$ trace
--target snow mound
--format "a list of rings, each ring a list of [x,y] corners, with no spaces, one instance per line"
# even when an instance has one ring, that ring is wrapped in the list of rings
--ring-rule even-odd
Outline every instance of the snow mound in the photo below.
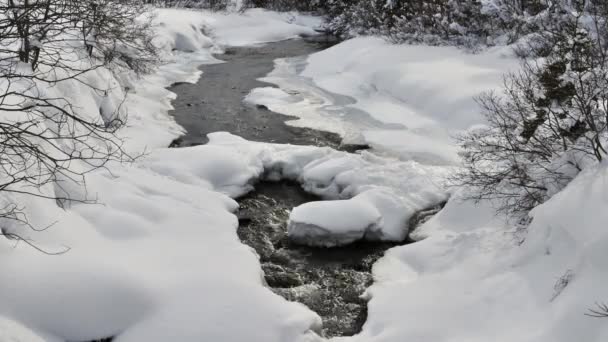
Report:
[[[381,220],[381,215],[375,207],[364,201],[355,199],[346,200],[314,202],[307,203],[294,209],[290,215],[288,226],[288,233],[289,239],[296,243],[312,246],[323,247],[331,247],[345,245],[354,242],[363,238],[367,231],[377,230]]]
[[[332,247],[346,245],[362,239],[388,241],[402,241],[407,236],[409,228],[407,224],[409,217],[407,208],[399,197],[388,189],[381,187],[366,191],[348,200],[327,201],[306,203],[294,209],[291,214],[288,226],[288,236],[294,242],[311,246],[326,247]]]
[[[347,143],[368,144],[377,151],[386,152],[405,160],[415,160],[425,164],[442,165],[458,165],[459,159],[452,137],[459,132],[484,121],[474,99],[479,93],[501,87],[504,72],[517,68],[517,59],[513,57],[508,47],[497,47],[475,54],[469,54],[453,47],[433,47],[417,45],[395,45],[377,37],[358,37],[309,56],[306,60],[294,58],[275,61],[275,70],[261,80],[279,86],[282,91],[270,90],[266,88],[254,89],[247,98],[249,102],[268,106],[271,110],[300,118],[288,124],[330,131],[342,135]]]

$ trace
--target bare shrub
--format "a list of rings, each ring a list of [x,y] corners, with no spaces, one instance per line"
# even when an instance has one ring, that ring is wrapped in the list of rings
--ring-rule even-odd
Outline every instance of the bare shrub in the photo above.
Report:
[[[464,170],[453,178],[457,184],[471,186],[476,190],[470,197],[477,200],[486,199],[497,200],[499,210],[514,214],[524,214],[560,190],[588,164],[603,160],[606,155],[606,140],[608,132],[608,67],[606,60],[605,38],[600,36],[585,24],[588,17],[583,11],[574,13],[561,8],[559,14],[547,24],[543,33],[545,41],[541,46],[546,49],[544,58],[535,62],[523,62],[521,71],[506,76],[502,94],[488,93],[478,98],[487,122],[487,126],[473,130],[459,137],[463,150]],[[595,21],[594,25],[603,26],[604,22]]]
[[[105,166],[112,161],[129,161],[133,158],[124,151],[122,142],[115,134],[125,124],[126,113],[121,109],[125,94],[118,84],[103,84],[97,81],[100,75],[108,79],[111,68],[121,72],[127,69],[139,73],[148,71],[156,63],[156,55],[151,43],[150,20],[145,18],[146,10],[141,1],[99,0],[0,0],[0,190],[5,196],[12,193],[47,198],[63,205],[74,199],[60,187],[67,181],[83,185],[85,174]],[[15,239],[17,235],[6,229],[11,220],[30,226],[21,208],[13,203],[2,203],[6,206],[0,212],[2,235]],[[96,111],[74,105],[73,98],[64,90],[71,88],[82,89],[96,97],[100,104]],[[58,189],[52,193],[39,190],[50,183]]]

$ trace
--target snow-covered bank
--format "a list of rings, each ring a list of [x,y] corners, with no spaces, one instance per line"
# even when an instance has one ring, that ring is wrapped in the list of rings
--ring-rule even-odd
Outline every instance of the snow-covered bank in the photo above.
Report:
[[[474,98],[481,93],[501,86],[503,73],[517,66],[517,62],[508,48],[496,48],[476,54],[468,54],[456,48],[401,45],[393,45],[380,38],[367,37],[353,39],[313,55],[305,60],[278,60],[275,71],[263,80],[277,85],[282,89],[265,88],[257,89],[249,95],[248,101],[265,105],[275,111],[301,117],[292,124],[333,131],[342,135],[350,143],[370,144],[378,151],[387,151],[404,159],[412,159],[426,163],[439,164],[452,164],[458,161],[457,151],[451,139],[453,134],[482,122]]]
[[[289,88],[254,92],[249,99],[267,98],[272,109],[289,111],[322,128],[329,128],[373,144],[376,151],[350,154],[325,148],[254,143],[226,133],[211,134],[209,145],[176,150],[163,148],[182,131],[167,114],[173,95],[163,88],[175,82],[194,82],[200,75],[197,64],[219,62],[210,55],[225,45],[253,44],[310,33],[309,19],[292,19],[269,12],[250,12],[243,15],[167,10],[158,11],[158,44],[164,47],[165,66],[142,80],[101,70],[90,77],[122,86],[109,100],[93,92],[78,92],[69,87],[59,88],[90,115],[101,115],[100,108],[119,101],[123,86],[130,88],[123,110],[130,115],[129,126],[120,132],[131,152],[147,149],[149,153],[130,166],[111,162],[106,168],[87,175],[87,188],[62,181],[61,190],[74,199],[97,199],[98,205],[65,202],[63,208],[44,198],[2,194],[0,200],[24,206],[33,227],[53,226],[41,232],[12,221],[2,220],[3,232],[19,234],[46,251],[67,253],[51,257],[13,240],[0,239],[0,341],[86,341],[114,336],[116,342],[187,341],[319,342],[319,317],[300,304],[285,301],[265,287],[257,255],[237,239],[236,197],[249,192],[258,179],[298,181],[308,191],[336,201],[330,210],[319,203],[295,211],[292,220],[327,228],[321,237],[302,228],[306,240],[335,239],[343,243],[348,238],[403,239],[407,220],[417,211],[447,200],[444,178],[456,160],[448,134],[478,123],[470,95],[498,84],[502,57],[498,50],[474,57],[448,48],[391,46],[375,38],[359,38],[312,57],[309,65],[280,61],[276,64],[292,75],[278,80]],[[608,164],[586,170],[560,194],[536,210],[527,237],[520,234],[515,227],[496,215],[487,203],[460,202],[456,194],[443,211],[414,233],[421,242],[391,250],[374,268],[375,283],[368,291],[369,319],[360,335],[342,341],[462,341],[599,342],[608,339],[608,325],[583,313],[606,298],[601,286],[608,277],[605,259],[608,240],[605,234]],[[335,219],[335,211],[361,225],[353,232],[350,222]],[[41,189],[41,195],[53,195],[60,188],[49,185]],[[377,58],[395,58],[381,67],[374,63]]]
[[[31,232],[28,227],[12,226],[11,231],[31,238],[40,246],[51,252],[69,246],[70,252],[54,257],[45,255],[23,245],[3,244],[3,257],[0,264],[3,276],[13,281],[1,283],[2,314],[22,323],[51,340],[84,340],[98,337],[118,335],[117,341],[197,341],[210,336],[223,341],[309,341],[320,339],[310,331],[319,328],[319,317],[301,305],[284,301],[263,286],[258,259],[236,236],[237,220],[233,213],[238,205],[228,196],[238,196],[250,190],[255,179],[297,179],[311,191],[333,198],[347,197],[374,189],[406,194],[393,212],[407,212],[445,198],[445,194],[434,184],[434,169],[419,168],[416,164],[386,160],[392,169],[385,172],[386,177],[378,177],[379,157],[373,157],[373,164],[363,156],[351,155],[325,148],[253,143],[225,133],[210,135],[210,145],[179,149],[156,149],[135,165],[111,165],[108,171],[95,172],[87,177],[89,196],[94,195],[103,205],[73,204],[67,212],[39,198],[22,198],[18,200],[32,210],[31,223],[37,226],[54,219],[58,222],[45,232]],[[407,191],[391,188],[397,176],[407,173],[419,182]],[[52,314],[61,309],[62,315]],[[87,194],[73,192],[72,196]]]
[[[468,341],[528,341],[533,342],[582,340],[596,342],[608,339],[608,326],[605,321],[584,315],[608,298],[602,287],[608,276],[604,261],[607,249],[605,208],[608,204],[608,167],[605,163],[584,172],[562,192],[533,212],[533,220],[526,233],[504,217],[496,215],[491,203],[484,202],[477,204],[461,200],[458,194],[452,197],[444,210],[414,233],[417,243],[392,249],[374,267],[374,285],[365,293],[369,301],[369,318],[361,334],[351,338],[335,338],[340,341]],[[275,70],[264,80],[278,85],[281,89],[265,88],[253,90],[247,101],[265,105],[275,111],[300,117],[291,124],[338,132],[351,142],[372,144],[374,155],[385,153],[406,160],[416,160],[422,165],[436,165],[437,169],[447,171],[443,166],[458,164],[457,150],[451,139],[452,134],[483,123],[473,97],[482,92],[500,87],[503,73],[517,68],[517,62],[506,48],[495,48],[473,55],[448,47],[393,46],[377,38],[356,38],[309,57],[277,61]],[[317,219],[325,212],[304,207],[308,222],[311,234],[319,233]],[[399,178],[401,185],[415,182],[404,176]],[[371,224],[375,216],[369,214],[366,223]]]
[[[158,36],[166,38],[168,44],[179,50],[198,51],[211,41],[215,44],[222,46],[249,46],[295,38],[302,36],[315,34],[314,28],[321,26],[322,18],[289,12],[285,13],[274,12],[261,9],[251,9],[241,13],[199,11],[195,10],[191,11],[172,9],[164,9],[159,11],[159,19],[162,27]],[[200,37],[201,32],[208,37]]]
[[[401,341],[405,340],[426,341],[549,341],[564,342],[576,339],[593,342],[605,341],[608,336],[608,327],[604,320],[585,316],[597,303],[607,300],[603,286],[608,276],[605,259],[608,246],[605,229],[607,220],[605,208],[608,204],[608,165],[604,164],[584,172],[562,192],[533,212],[534,219],[523,244],[519,245],[522,236],[502,218],[495,216],[492,208],[486,205],[475,205],[452,200],[445,209],[417,232],[428,238],[415,244],[393,249],[374,266],[375,285],[369,289],[369,319],[361,334],[351,340],[357,341]]]
[[[195,82],[200,75],[196,67],[202,63],[217,63],[210,53],[220,50],[222,45],[259,43],[311,33],[310,27],[292,23],[285,16],[264,12],[240,16],[160,9],[156,19],[159,24],[156,43],[163,48],[164,65],[154,74],[138,79],[126,71],[116,75],[102,68],[90,74],[91,81],[113,85],[112,101],[95,91],[81,91],[77,84],[67,82],[56,88],[86,115],[101,115],[100,103],[109,110],[121,103],[123,91],[129,92],[121,109],[129,116],[128,126],[119,132],[128,151],[136,153],[146,150],[150,154],[131,165],[113,163],[86,176],[86,187],[65,181],[58,188],[48,184],[39,190],[41,195],[53,197],[57,191],[76,200],[85,198],[98,200],[97,206],[67,201],[61,209],[56,202],[39,197],[2,193],[2,203],[18,203],[28,215],[28,221],[34,227],[51,227],[39,232],[15,221],[3,220],[3,233],[19,234],[47,252],[67,252],[56,256],[46,255],[22,243],[4,238],[0,240],[0,341],[7,341],[50,341],[84,341],[116,336],[116,341],[198,341],[205,339],[224,341],[310,341],[319,339],[313,332],[320,324],[319,317],[300,304],[287,302],[264,287],[257,255],[239,241],[237,235],[236,202],[229,197],[247,191],[251,180],[248,171],[256,168],[243,161],[238,153],[227,148],[211,146],[195,150],[158,150],[183,132],[167,114],[174,94],[163,88],[175,82]],[[239,20],[243,23],[243,35],[221,29]],[[246,41],[233,42],[234,36],[247,37]]]

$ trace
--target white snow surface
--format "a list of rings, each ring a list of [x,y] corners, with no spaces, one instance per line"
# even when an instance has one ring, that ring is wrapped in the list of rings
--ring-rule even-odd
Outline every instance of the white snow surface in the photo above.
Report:
[[[314,29],[322,24],[322,18],[289,12],[281,13],[258,9],[249,9],[241,13],[228,12],[188,11],[173,9],[165,9],[160,11],[161,21],[167,25],[163,27],[161,37],[168,33],[172,37],[167,41],[176,49],[182,51],[195,51],[208,46],[211,42],[223,47],[230,46],[249,46],[295,38],[304,35],[315,35]],[[197,37],[202,29],[206,37]]]
[[[453,47],[438,47],[403,45],[393,45],[380,38],[360,36],[315,54],[306,59],[298,58],[278,60],[274,71],[261,80],[278,85],[281,89],[265,88],[256,89],[246,99],[251,102],[265,105],[272,110],[299,117],[293,124],[331,131],[342,135],[348,143],[369,144],[380,152],[386,151],[405,160],[416,160],[427,164],[450,165],[458,163],[457,151],[453,141],[453,135],[483,122],[474,99],[480,93],[501,87],[503,74],[510,69],[516,68],[517,61],[508,47],[498,47],[475,54],[467,53]]]
[[[563,191],[533,212],[533,221],[525,235],[519,232],[503,218],[497,217],[488,203],[476,204],[452,199],[444,210],[419,229],[417,236],[427,238],[418,243],[393,249],[373,267],[375,283],[365,294],[370,298],[368,320],[361,334],[347,341],[495,341],[566,342],[575,339],[594,342],[606,341],[608,329],[602,319],[585,316],[599,302],[604,302],[606,295],[603,285],[608,277],[605,258],[608,245],[608,236],[605,229],[608,216],[605,209],[608,204],[608,163],[585,171]]]
[[[608,299],[603,286],[608,278],[606,258],[607,249],[608,163],[586,169],[566,188],[548,202],[534,210],[532,223],[524,230],[503,216],[496,214],[492,203],[461,200],[466,189],[455,190],[445,209],[413,233],[417,243],[392,249],[373,267],[374,285],[364,294],[369,301],[368,320],[358,336],[333,339],[342,342],[399,342],[403,341],[432,342],[481,342],[494,341],[565,342],[575,340],[598,342],[608,340],[608,326],[603,320],[584,315]],[[457,150],[452,140],[454,134],[484,123],[474,99],[480,92],[500,88],[503,74],[518,67],[507,47],[498,47],[475,54],[469,54],[450,47],[395,46],[375,37],[360,37],[308,57],[278,60],[274,71],[262,80],[278,85],[279,89],[268,87],[256,89],[247,97],[247,101],[268,106],[271,110],[300,117],[289,124],[327,130],[341,134],[347,142],[371,144],[373,154],[417,163],[417,169],[435,165],[438,174],[458,165]],[[306,206],[304,218],[296,208],[298,221],[313,222],[314,226],[301,226],[303,233],[318,234],[318,227],[334,228],[334,217],[321,215],[325,209],[321,205]],[[348,170],[349,166],[335,159],[333,169]],[[401,211],[384,209],[384,221]],[[405,175],[399,185],[417,183]],[[403,217],[393,216],[393,222],[402,222]],[[395,192],[402,196],[408,189],[399,189]],[[368,192],[360,191],[354,195],[367,196]],[[433,180],[441,185],[441,175]],[[363,223],[371,222],[371,215]]]
[[[416,211],[423,209],[442,200],[442,189],[438,187],[430,187],[422,191],[428,194],[427,199],[411,197],[407,198],[395,190],[385,186],[361,187],[366,190],[351,199],[343,200],[323,201],[306,203],[294,209],[291,214],[288,226],[288,234],[290,239],[297,243],[320,247],[333,247],[348,244],[363,239],[374,241],[380,240],[389,241],[401,241],[405,239],[409,230],[408,221]],[[431,180],[440,180],[441,173],[432,176]],[[413,180],[404,178],[403,183]],[[407,174],[407,168],[403,167],[405,174]],[[417,179],[430,176],[426,174]],[[409,195],[414,195],[414,190]]]
[[[175,82],[195,82],[200,75],[196,65],[217,62],[210,53],[227,45],[256,44],[304,33],[314,20],[262,12],[243,16],[161,9],[158,13],[158,44],[163,46],[167,63],[154,74],[141,79],[100,69],[89,76],[91,82],[118,84],[129,89],[124,108],[130,123],[121,133],[130,151],[148,150],[148,154],[132,164],[111,163],[106,169],[87,174],[87,187],[65,181],[60,189],[50,185],[40,188],[41,197],[62,190],[74,199],[95,198],[99,204],[66,203],[63,209],[45,198],[1,193],[0,204],[19,203],[26,210],[30,225],[49,228],[39,232],[10,220],[1,221],[3,232],[20,234],[47,252],[67,252],[52,257],[14,240],[0,239],[0,342],[42,342],[87,341],[116,335],[116,342],[192,341],[319,342],[320,318],[300,304],[285,301],[264,287],[258,256],[238,240],[235,196],[248,192],[259,178],[298,180],[306,190],[342,204],[350,212],[354,201],[380,221],[363,233],[366,238],[392,239],[403,233],[403,224],[418,210],[448,199],[443,180],[455,161],[449,133],[479,123],[469,96],[499,80],[499,70],[512,62],[496,49],[473,57],[450,48],[394,47],[376,38],[358,38],[310,58],[308,68],[302,59],[277,61],[278,72],[290,72],[289,77],[272,77],[284,90],[263,89],[250,95],[250,100],[272,100],[271,109],[300,115],[302,124],[320,126],[375,145],[375,153],[348,154],[327,148],[254,143],[226,133],[211,134],[209,145],[176,150],[163,148],[182,130],[167,114],[173,94],[163,88]],[[459,192],[452,196],[445,209],[415,232],[418,243],[392,249],[374,266],[374,284],[365,294],[369,301],[369,318],[360,335],[335,341],[524,342],[608,341],[608,323],[583,315],[598,302],[608,301],[603,285],[607,282],[608,163],[584,170],[568,187],[533,212],[533,220],[526,235],[505,219],[495,215],[490,203],[473,203],[460,200]],[[72,84],[54,88],[94,117],[121,102],[122,87],[105,97]],[[406,60],[398,66],[408,73],[390,68],[395,59]],[[241,20],[242,35],[229,23]],[[313,215],[305,212],[303,222]]]
[[[128,72],[116,74],[101,68],[84,76],[90,84],[114,89],[105,96],[71,82],[60,83],[48,92],[66,97],[85,114],[92,118],[114,112],[127,93],[120,115],[128,115],[128,126],[119,132],[129,153],[148,153],[133,164],[109,163],[105,169],[86,174],[86,187],[64,179],[59,186],[47,185],[38,190],[41,197],[1,193],[0,204],[16,203],[25,209],[29,223],[39,231],[19,222],[2,219],[2,232],[18,234],[48,253],[65,252],[58,255],[46,255],[22,242],[0,238],[0,342],[85,341],[114,336],[116,342],[191,341],[317,341],[320,318],[301,304],[287,302],[265,287],[257,255],[239,241],[236,232],[238,221],[234,213],[238,206],[232,198],[251,189],[250,181],[262,173],[258,159],[244,160],[238,150],[220,146],[210,146],[181,150],[164,149],[182,130],[168,114],[174,94],[164,88],[176,82],[196,82],[199,77],[198,64],[219,62],[210,54],[218,51],[234,37],[248,35],[241,43],[251,44],[287,38],[311,31],[300,23],[310,19],[261,12],[242,16],[159,9],[156,19],[159,25],[156,42],[163,50],[164,64],[155,73],[139,79]],[[41,196],[67,195],[73,200],[92,199],[100,204],[91,205],[69,200],[63,208]],[[230,33],[221,30],[237,19],[248,23]],[[264,27],[253,33],[251,26]]]
[[[288,232],[290,240],[298,243],[312,246],[331,247],[348,244],[362,239],[368,230],[377,230],[382,218],[378,210],[367,202],[354,199],[347,200],[322,201],[303,204],[292,211],[289,219]]]

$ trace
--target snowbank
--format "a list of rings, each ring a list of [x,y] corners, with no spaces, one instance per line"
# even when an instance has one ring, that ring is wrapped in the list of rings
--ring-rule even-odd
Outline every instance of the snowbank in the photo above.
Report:
[[[375,284],[367,291],[369,302],[369,317],[362,333],[348,341],[490,341],[547,341],[564,342],[576,339],[593,342],[605,341],[608,336],[608,327],[603,320],[585,316],[596,304],[606,300],[606,294],[602,286],[608,277],[605,259],[608,242],[608,236],[605,228],[608,217],[604,209],[608,204],[608,165],[604,164],[583,173],[562,192],[534,211],[534,218],[526,236],[504,219],[496,216],[488,203],[475,204],[452,199],[443,211],[433,218],[416,233],[427,238],[418,243],[390,250],[374,267]]]
[[[12,320],[0,317],[0,341],[5,342],[44,342],[45,340],[20,324]]]
[[[364,294],[369,300],[368,320],[359,336],[334,340],[354,342],[449,341],[485,342],[538,341],[566,342],[574,339],[595,342],[608,340],[608,325],[601,319],[584,316],[607,298],[602,286],[608,279],[607,249],[608,163],[583,171],[567,188],[533,212],[533,220],[526,232],[496,213],[490,202],[474,203],[463,201],[458,191],[442,211],[412,234],[418,243],[392,249],[374,266],[374,285]],[[383,218],[377,225],[400,227],[404,194],[416,193],[416,173],[411,169],[428,170],[429,165],[436,165],[433,183],[441,184],[442,171],[447,172],[446,166],[458,164],[457,151],[451,139],[453,134],[482,123],[474,96],[500,86],[503,74],[518,64],[506,48],[494,48],[472,56],[450,47],[394,46],[378,38],[363,37],[348,41],[305,59],[297,58],[276,61],[275,70],[263,80],[278,85],[280,89],[267,87],[254,90],[246,100],[268,106],[271,110],[300,117],[290,124],[328,130],[341,134],[347,142],[372,144],[374,155],[363,153],[360,158],[382,159],[378,155],[393,156],[416,164],[396,178],[389,171],[392,165],[380,163],[378,178],[401,180],[392,184],[383,183],[390,195],[383,206],[375,205]],[[353,193],[346,190],[349,186],[376,174],[361,172],[362,160],[328,155],[325,161],[306,166],[302,174],[306,189],[322,194],[349,193],[358,197],[371,195],[363,186]],[[294,211],[296,221],[305,223],[291,228],[316,243],[318,234],[350,238],[354,227],[358,237],[372,221],[373,215],[358,218],[357,224],[348,220],[355,208],[351,201],[342,202],[341,215],[329,216],[321,205],[307,205]],[[391,196],[396,193],[401,198],[397,201]]]
[[[233,213],[238,204],[226,195],[237,196],[251,190],[253,180],[261,178],[295,178],[312,190],[336,198],[347,198],[360,193],[357,201],[370,210],[378,222],[385,212],[372,206],[370,191],[389,191],[397,200],[397,209],[405,215],[433,201],[445,199],[446,194],[433,183],[434,169],[394,160],[383,161],[395,167],[394,174],[378,174],[378,157],[372,162],[362,155],[353,155],[324,148],[254,143],[226,133],[210,134],[210,145],[179,149],[156,149],[134,165],[111,164],[108,171],[100,170],[87,176],[87,192],[70,191],[74,199],[94,198],[104,205],[69,204],[67,212],[41,198],[18,197],[14,200],[31,210],[30,222],[37,227],[52,221],[58,222],[51,228],[40,233],[15,223],[6,227],[7,232],[20,234],[48,251],[63,251],[67,245],[70,249],[67,253],[53,257],[8,240],[0,241],[0,268],[4,277],[13,281],[0,283],[0,314],[20,322],[37,332],[62,340],[87,340],[118,335],[115,341],[164,341],[168,339],[194,341],[209,337],[224,341],[311,341],[319,339],[314,332],[320,328],[319,317],[300,304],[287,302],[264,287],[258,258],[249,248],[241,244],[236,234],[238,221]],[[400,183],[409,172],[417,182],[409,193],[389,188],[389,182]],[[338,165],[359,165],[346,169]],[[54,190],[49,187],[42,190],[48,193]],[[349,162],[335,164],[339,159]]]
[[[227,12],[189,11],[173,9],[158,10],[159,16],[158,20],[161,24],[158,40],[171,49],[189,52],[195,52],[215,45],[224,47],[229,46],[235,47],[255,45],[295,38],[305,35],[315,35],[314,28],[320,26],[322,22],[322,18],[295,13],[281,13],[258,9],[249,9],[241,14]],[[200,37],[200,31],[205,37]]]
[[[87,341],[116,336],[115,341],[199,341],[203,339],[222,341],[318,341],[319,317],[300,304],[287,302],[264,287],[261,268],[256,254],[240,242],[235,231],[239,222],[233,213],[239,205],[231,198],[250,190],[252,177],[264,174],[258,158],[244,159],[239,151],[220,146],[211,146],[188,150],[163,149],[183,131],[168,114],[174,95],[164,88],[176,82],[195,82],[199,77],[198,64],[218,62],[212,55],[220,44],[230,44],[230,35],[220,29],[239,17],[187,11],[159,10],[156,19],[159,24],[156,42],[163,50],[164,64],[153,74],[138,79],[126,71],[116,74],[101,68],[86,75],[89,84],[113,89],[107,94],[88,90],[73,82],[62,83],[49,90],[67,98],[84,116],[100,117],[122,105],[120,113],[128,117],[128,125],[118,133],[132,154],[149,153],[130,166],[112,162],[105,168],[86,175],[86,187],[66,179],[57,186],[47,185],[38,190],[41,197],[2,193],[0,204],[18,203],[28,214],[28,223],[37,228],[50,227],[36,232],[29,225],[2,218],[3,234],[18,234],[42,250],[60,255],[46,255],[22,242],[0,238],[0,341]],[[308,31],[297,19],[290,25],[283,16],[262,13],[259,17],[247,16],[243,21],[266,28],[249,34],[250,43],[287,38]],[[71,197],[61,207],[44,196],[53,197],[57,193]],[[95,200],[100,204],[87,206],[77,200]],[[270,33],[278,27],[283,31]]]
[[[165,89],[173,84],[183,82],[196,83],[202,74],[198,67],[203,64],[222,63],[212,55],[223,52],[225,46],[249,45],[293,38],[298,36],[314,33],[313,27],[318,25],[320,19],[313,17],[292,13],[281,14],[262,10],[248,10],[243,14],[180,10],[176,9],[157,9],[155,19],[157,30],[154,42],[161,50],[161,56],[164,60],[163,65],[153,74],[137,79],[127,73],[118,75],[118,81],[114,80],[112,75],[105,77],[130,89],[124,107],[128,109],[128,127],[120,133],[120,137],[127,141],[126,148],[135,153],[145,150],[167,146],[171,141],[181,135],[183,131],[167,113],[172,107],[170,102],[176,95]],[[73,96],[73,102],[78,104],[89,99],[96,94],[89,94],[82,96]],[[122,102],[121,93],[114,100],[115,104]],[[83,104],[84,107],[95,113],[90,105]]]
[[[249,9],[242,14],[226,13],[209,13],[206,17],[206,24],[210,28],[213,35],[220,44],[227,46],[246,46],[266,43],[294,38],[305,35],[315,35],[314,27],[319,27],[322,23],[322,19],[319,17],[308,16],[296,13],[280,13],[259,9]]]
[[[352,154],[319,147],[282,145],[251,142],[227,133],[214,133],[209,135],[209,147],[220,146],[240,154],[240,160],[250,163],[248,168],[240,168],[245,174],[241,179],[246,185],[244,190],[249,189],[251,181],[245,183],[245,179],[290,180],[298,181],[306,191],[334,201],[307,204],[295,210],[291,218],[293,222],[291,233],[300,236],[296,231],[301,232],[308,244],[325,245],[333,245],[351,242],[365,236],[366,239],[375,240],[402,241],[408,233],[408,221],[417,212],[444,202],[449,196],[445,184],[445,179],[450,170],[449,168],[425,165],[412,161],[403,161],[388,157],[380,157],[370,153]],[[333,240],[313,242],[307,231],[316,236],[323,235]],[[334,239],[332,232],[347,233],[348,239]],[[366,209],[356,214],[358,221],[346,217],[351,212]],[[296,223],[308,224],[306,228]]]
[[[386,151],[405,160],[411,159],[430,164],[448,165],[458,163],[457,151],[452,141],[452,134],[482,122],[474,97],[481,93],[501,86],[503,73],[518,65],[508,47],[495,48],[476,54],[468,54],[456,48],[401,45],[390,44],[380,38],[364,37],[349,40],[331,48],[312,55],[307,60],[291,59],[277,61],[275,70],[262,80],[278,85],[282,90],[263,88],[254,90],[247,100],[251,102],[266,105],[272,110],[299,117],[301,119],[290,124],[328,130],[341,134],[349,143],[370,144],[378,151]]]

